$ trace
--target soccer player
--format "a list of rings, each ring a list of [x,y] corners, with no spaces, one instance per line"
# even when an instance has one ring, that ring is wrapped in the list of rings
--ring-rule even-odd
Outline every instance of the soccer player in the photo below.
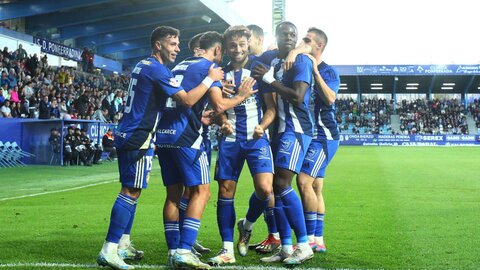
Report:
[[[248,243],[251,236],[253,225],[266,208],[272,192],[273,170],[273,159],[266,131],[275,118],[275,105],[272,93],[253,95],[233,108],[226,111],[226,116],[223,121],[228,121],[232,126],[232,133],[226,136],[222,136],[219,142],[219,150],[215,178],[218,182],[219,188],[217,210],[217,220],[224,247],[215,257],[209,259],[209,263],[213,265],[220,265],[235,262],[233,243],[235,220],[234,197],[238,179],[246,160],[253,178],[255,190],[250,197],[248,210],[244,219],[240,219],[238,223],[239,235],[238,250],[241,256],[246,256],[248,249]],[[235,86],[235,91],[239,88],[242,82],[250,78],[252,61],[249,57],[248,45],[251,34],[249,29],[244,26],[231,26],[224,33],[224,43],[226,53],[231,60],[224,69],[226,81],[232,81]],[[221,93],[211,93],[211,102],[215,108],[217,100],[221,99]],[[265,103],[266,110],[264,115],[262,109],[262,103]],[[257,90],[257,83],[252,87]]]
[[[261,258],[265,262],[282,262],[287,265],[300,263],[313,257],[313,252],[309,245],[306,230],[301,200],[291,186],[293,176],[299,173],[307,150],[313,136],[313,123],[309,112],[310,92],[313,68],[311,59],[304,55],[298,55],[291,70],[285,71],[282,66],[283,61],[291,50],[295,48],[297,40],[297,28],[292,22],[282,22],[276,28],[276,34],[278,49],[278,57],[271,62],[271,68],[267,69],[264,65],[256,65],[253,70],[257,79],[261,79],[272,87],[277,94],[277,104],[279,120],[278,127],[278,135],[273,144],[275,155],[275,173],[273,185],[275,196],[275,216],[282,244],[282,249],[271,257]],[[297,248],[293,251],[291,231],[289,225],[294,229],[297,240]]]
[[[132,72],[131,78],[128,90],[129,94],[122,119],[115,133],[115,145],[117,150],[121,189],[112,208],[109,227],[105,242],[97,258],[98,265],[109,266],[115,269],[134,269],[134,267],[125,263],[123,259],[139,259],[143,258],[143,252],[134,248],[130,241],[130,234],[136,210],[137,201],[141,193],[142,189],[146,188],[152,164],[153,153],[152,140],[158,122],[161,117],[168,97],[185,106],[192,106],[205,94],[213,81],[223,77],[223,71],[212,67],[205,74],[205,83],[201,83],[188,93],[182,89],[165,64],[174,62],[179,51],[179,30],[166,26],[160,26],[151,33],[150,41],[152,49],[151,56],[137,64]]]
[[[275,221],[274,210],[274,197],[272,196],[269,201],[267,208],[264,212],[264,219],[267,225],[269,235],[263,241],[249,246],[249,249],[254,249],[260,253],[269,253],[276,249],[276,248],[280,246],[280,241],[278,232]],[[264,33],[262,28],[257,25],[252,24],[246,27],[251,31],[251,36],[249,42],[249,52],[252,60],[256,59],[262,55],[263,49]],[[275,128],[269,128],[270,135],[272,132],[276,132]]]
[[[202,263],[191,251],[197,236],[201,217],[210,196],[209,183],[209,166],[202,142],[202,128],[201,117],[207,103],[208,96],[204,95],[192,108],[186,108],[178,105],[172,101],[168,101],[164,116],[160,122],[157,132],[159,162],[161,167],[162,178],[167,191],[167,196],[164,207],[164,222],[167,245],[169,249],[168,265],[176,267],[182,267],[198,269],[209,269],[210,265]],[[194,57],[186,59],[177,65],[173,70],[174,75],[181,82],[183,89],[189,89],[201,82],[210,66],[214,63],[221,63],[223,54],[222,49],[223,38],[218,32],[205,32],[200,39],[200,48],[206,51],[201,57]],[[226,110],[235,106],[256,92],[252,87],[255,81],[249,78],[240,87],[238,94],[230,99],[222,99],[213,106],[218,111]],[[187,204],[183,225],[179,229],[177,204],[182,196],[184,185],[189,189],[190,200]],[[210,82],[209,92],[221,93],[221,85],[220,81]]]
[[[307,35],[303,39],[303,44],[296,49],[292,50],[289,56],[290,59],[295,59],[297,54],[303,51],[310,54],[311,58],[314,63],[314,74],[315,84],[312,96],[315,96],[314,101],[314,107],[315,133],[306,155],[301,171],[297,178],[297,182],[302,200],[309,243],[312,248],[315,252],[326,252],[326,247],[323,238],[323,226],[325,211],[325,203],[322,193],[323,185],[326,169],[336,152],[339,146],[339,132],[335,116],[335,100],[340,84],[340,78],[338,73],[334,68],[322,61],[321,57],[327,43],[328,39],[326,35],[322,30],[312,27],[307,31]]]

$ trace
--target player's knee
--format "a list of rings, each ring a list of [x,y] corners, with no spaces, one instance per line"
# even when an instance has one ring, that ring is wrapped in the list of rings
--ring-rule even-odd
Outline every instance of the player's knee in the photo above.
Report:
[[[140,197],[141,193],[141,189],[137,188],[134,188],[122,186],[121,191],[121,193],[126,195],[135,199],[138,199]]]
[[[259,198],[264,200],[268,198],[268,197],[272,195],[273,191],[273,187],[270,185],[262,185],[258,187],[257,188],[255,192]]]

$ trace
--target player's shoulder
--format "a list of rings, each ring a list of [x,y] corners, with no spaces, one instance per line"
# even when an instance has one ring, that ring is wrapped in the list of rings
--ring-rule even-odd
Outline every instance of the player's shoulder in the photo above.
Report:
[[[276,50],[272,50],[266,51],[255,59],[255,60],[266,64],[270,64],[272,60],[276,58],[277,57],[279,52],[275,49]]]
[[[307,55],[303,54],[299,54],[299,56],[298,54],[295,60],[295,63],[303,63],[312,65],[313,64],[312,61]]]
[[[152,57],[149,57],[138,62],[134,69],[131,73],[140,73],[141,71],[146,72],[155,72],[156,74],[161,73],[159,74],[166,73],[170,73],[170,71],[166,66],[162,64]]]
[[[317,67],[320,73],[329,74],[329,76],[333,78],[334,77],[339,77],[339,74],[337,70],[333,66],[329,65],[326,63],[322,61]]]

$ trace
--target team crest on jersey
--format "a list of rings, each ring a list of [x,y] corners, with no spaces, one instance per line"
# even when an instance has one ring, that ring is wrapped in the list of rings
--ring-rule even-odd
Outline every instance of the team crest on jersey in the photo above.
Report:
[[[180,86],[180,82],[176,79],[175,78],[171,78],[169,82],[170,85],[174,87],[178,87]]]
[[[283,141],[281,141],[281,145],[279,151],[280,152],[289,154],[291,152],[289,151],[292,145],[292,142],[287,140]]]

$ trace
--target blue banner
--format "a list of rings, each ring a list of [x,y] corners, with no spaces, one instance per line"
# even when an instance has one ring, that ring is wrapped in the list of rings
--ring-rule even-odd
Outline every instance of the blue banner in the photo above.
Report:
[[[388,75],[392,76],[399,75],[476,75],[480,74],[480,64],[475,65],[336,65],[335,68],[339,71],[340,75],[350,75],[354,76],[359,75]]]
[[[340,145],[359,145],[366,146],[370,145],[377,146],[480,146],[480,135],[384,135],[362,134],[340,134]]]
[[[45,39],[36,37],[33,37],[33,42],[41,47],[41,51],[45,53],[51,54],[70,59],[76,61],[82,61],[81,57],[82,51],[78,49],[74,48]]]

